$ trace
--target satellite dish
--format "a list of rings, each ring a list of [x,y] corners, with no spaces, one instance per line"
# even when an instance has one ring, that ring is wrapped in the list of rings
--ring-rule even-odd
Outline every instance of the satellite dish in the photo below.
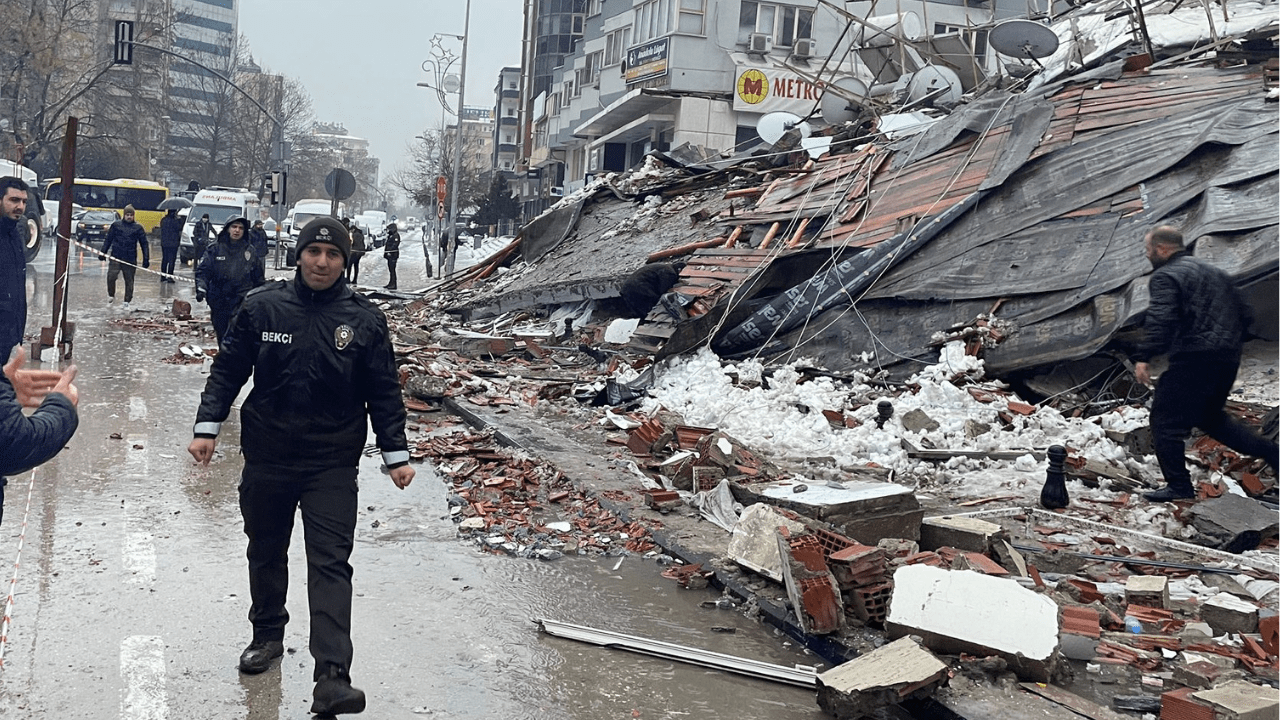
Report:
[[[840,125],[855,120],[868,93],[867,85],[857,78],[845,77],[828,83],[820,100],[821,115],[824,121],[831,125]]]
[[[998,52],[1006,56],[1035,59],[1047,57],[1055,53],[1059,46],[1059,39],[1052,29],[1040,23],[1025,19],[1009,19],[996,24],[989,33],[989,43]]]
[[[787,132],[793,129],[798,129],[802,137],[808,138],[812,131],[808,123],[802,122],[800,117],[792,113],[779,111],[766,114],[759,119],[756,128],[759,136],[766,142],[772,145],[777,144]]]
[[[963,87],[957,74],[951,68],[929,65],[912,74],[907,84],[907,97],[910,104],[924,103],[935,104],[956,104],[963,94]]]

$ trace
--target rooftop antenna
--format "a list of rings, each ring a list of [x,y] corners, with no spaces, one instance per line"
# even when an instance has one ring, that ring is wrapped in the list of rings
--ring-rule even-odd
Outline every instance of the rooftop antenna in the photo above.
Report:
[[[1010,57],[1030,59],[1040,70],[1045,69],[1038,59],[1053,55],[1059,47],[1058,37],[1049,27],[1031,20],[1015,18],[1002,21],[994,26],[989,33],[989,43],[997,52]]]

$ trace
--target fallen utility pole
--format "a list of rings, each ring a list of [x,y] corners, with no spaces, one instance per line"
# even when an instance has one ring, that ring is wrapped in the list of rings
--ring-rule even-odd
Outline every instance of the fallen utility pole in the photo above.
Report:
[[[717,669],[747,676],[811,688],[816,687],[816,668],[803,666],[787,667],[654,640],[545,619],[536,620],[541,630],[551,635],[639,653],[676,661]]]

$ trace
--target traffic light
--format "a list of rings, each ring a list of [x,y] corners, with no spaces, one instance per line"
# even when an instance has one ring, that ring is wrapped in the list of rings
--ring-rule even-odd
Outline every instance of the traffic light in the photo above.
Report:
[[[286,197],[287,175],[284,171],[272,171],[265,176],[264,181],[264,190],[269,196],[269,204],[286,204]]]
[[[116,21],[114,28],[114,47],[113,64],[120,65],[129,65],[133,64],[134,36],[134,21]]]

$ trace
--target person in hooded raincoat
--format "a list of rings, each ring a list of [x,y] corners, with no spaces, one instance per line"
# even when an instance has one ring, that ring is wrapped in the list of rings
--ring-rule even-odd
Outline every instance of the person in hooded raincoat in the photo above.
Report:
[[[207,301],[218,341],[221,346],[235,310],[249,291],[265,282],[264,267],[248,236],[250,225],[245,217],[237,217],[227,222],[214,241],[208,247],[196,266],[196,301],[201,302]]]

